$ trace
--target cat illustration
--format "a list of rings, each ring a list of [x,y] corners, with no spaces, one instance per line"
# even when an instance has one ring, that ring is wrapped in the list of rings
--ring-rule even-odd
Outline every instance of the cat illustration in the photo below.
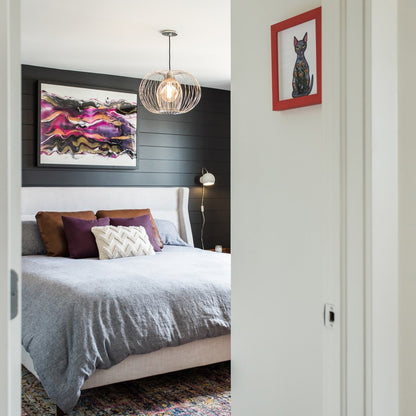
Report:
[[[310,76],[308,63],[304,55],[305,51],[307,47],[307,31],[301,41],[294,37],[294,47],[297,57],[294,68],[293,72],[292,87],[293,88],[292,95],[293,98],[305,96],[309,95],[312,90],[313,84],[313,76],[314,75]]]

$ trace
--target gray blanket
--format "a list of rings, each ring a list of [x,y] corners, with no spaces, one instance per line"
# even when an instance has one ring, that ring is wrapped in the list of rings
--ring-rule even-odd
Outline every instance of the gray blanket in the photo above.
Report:
[[[55,258],[43,256],[23,256],[22,344],[31,356],[36,371],[49,397],[64,411],[70,411],[77,403],[83,383],[98,369],[106,369],[120,362],[129,355],[148,353],[164,347],[175,346],[199,339],[224,335],[230,333],[230,256],[186,247],[165,247],[163,252],[155,255],[111,260]]]

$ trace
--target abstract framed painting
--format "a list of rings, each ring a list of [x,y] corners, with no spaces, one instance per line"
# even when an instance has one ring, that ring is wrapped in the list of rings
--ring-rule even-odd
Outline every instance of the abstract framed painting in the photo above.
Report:
[[[123,168],[135,168],[137,163],[137,94],[124,92],[80,87],[39,81],[39,101],[38,166],[65,166]]]
[[[271,26],[271,48],[272,70],[273,111],[277,111],[317,104],[322,102],[321,47],[321,7],[319,7]]]

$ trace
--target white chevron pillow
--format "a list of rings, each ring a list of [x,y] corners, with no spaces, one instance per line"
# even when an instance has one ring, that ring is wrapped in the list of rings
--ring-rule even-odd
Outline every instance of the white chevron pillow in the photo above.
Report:
[[[92,233],[94,234],[99,253],[99,260],[112,259],[124,257],[128,257],[146,255],[154,255],[155,252],[149,240],[148,236],[144,227],[140,226],[113,226],[100,226],[91,228]]]

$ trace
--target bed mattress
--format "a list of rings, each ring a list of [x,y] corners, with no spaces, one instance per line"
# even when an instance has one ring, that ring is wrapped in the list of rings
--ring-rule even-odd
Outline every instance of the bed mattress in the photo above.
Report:
[[[230,334],[230,256],[188,247],[165,246],[162,252],[155,255],[106,260],[58,258],[42,256],[24,256],[22,262],[22,343],[32,358],[35,369],[48,395],[64,411],[70,411],[77,403],[82,385],[97,369],[107,369],[134,354],[146,354],[163,348],[185,344],[197,340]]]

